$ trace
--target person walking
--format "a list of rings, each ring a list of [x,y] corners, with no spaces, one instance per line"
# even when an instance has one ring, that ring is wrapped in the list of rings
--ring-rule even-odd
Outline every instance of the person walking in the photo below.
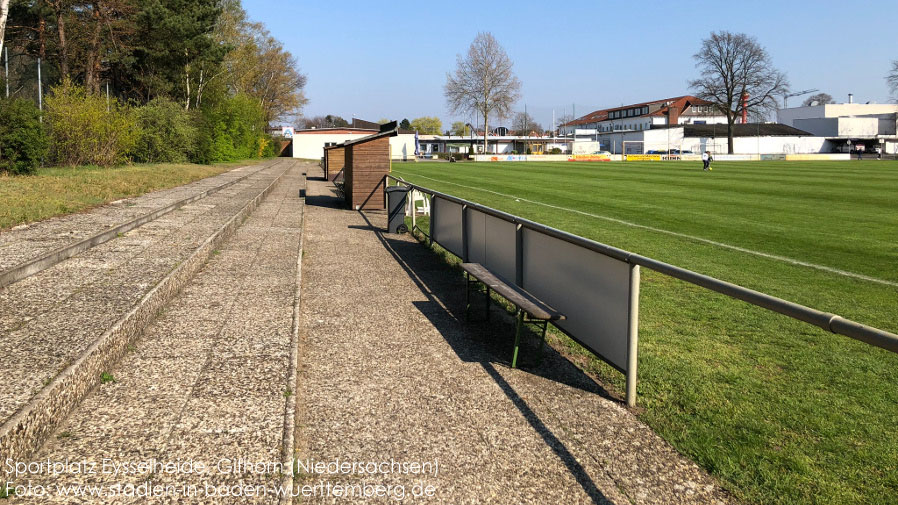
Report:
[[[706,151],[702,154],[703,170],[703,171],[707,171],[711,170],[710,162],[714,160],[711,156],[710,151]]]
[[[877,156],[877,159],[880,160],[882,159],[882,151],[880,147],[878,146],[875,148],[875,152]]]

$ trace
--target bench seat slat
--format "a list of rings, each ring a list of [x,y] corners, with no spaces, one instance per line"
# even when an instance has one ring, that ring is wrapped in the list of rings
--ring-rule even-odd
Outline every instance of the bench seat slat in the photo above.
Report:
[[[565,319],[564,315],[549,306],[525,290],[507,281],[500,276],[488,270],[482,265],[478,263],[462,263],[461,266],[463,270],[480,281],[494,291],[532,316],[532,318],[552,321]]]

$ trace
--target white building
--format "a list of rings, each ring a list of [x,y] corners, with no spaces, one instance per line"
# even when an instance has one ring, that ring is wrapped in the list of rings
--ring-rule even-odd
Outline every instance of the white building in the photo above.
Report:
[[[827,139],[840,151],[856,150],[859,146],[863,146],[863,150],[870,152],[879,146],[885,153],[898,154],[898,104],[861,104],[848,102],[841,104],[829,104],[781,109],[777,111],[777,121],[812,133]]]
[[[598,110],[559,126],[559,133],[564,136],[586,136],[604,133],[648,130],[654,127],[681,124],[705,124],[726,123],[726,117],[715,108],[711,102],[692,96],[688,95],[634,104],[613,108]]]
[[[318,160],[323,156],[323,147],[338,144],[348,141],[368,136],[378,132],[376,129],[348,128],[312,128],[314,129],[296,130],[293,134],[293,157],[298,158]],[[401,160],[414,159],[415,147],[414,133],[401,133],[398,135],[390,138],[391,156],[393,160]]]
[[[601,148],[615,154],[690,153],[696,154],[707,151],[717,154],[728,153],[728,140],[726,124],[715,124],[681,124],[668,127],[658,126],[649,130],[602,133],[587,140],[598,138]],[[785,125],[773,123],[734,124],[734,154],[807,154],[832,152],[835,146],[825,138],[814,136],[807,132]]]

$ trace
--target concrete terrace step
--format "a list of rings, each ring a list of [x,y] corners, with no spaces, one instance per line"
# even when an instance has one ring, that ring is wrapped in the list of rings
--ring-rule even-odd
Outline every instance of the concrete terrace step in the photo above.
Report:
[[[157,500],[162,503],[277,503],[282,500],[272,494],[251,498],[218,499],[205,494],[206,487],[236,484],[275,487],[292,481],[275,470],[255,472],[231,464],[242,458],[244,462],[276,464],[292,458],[295,403],[299,286],[303,209],[300,191],[306,182],[300,166],[293,167],[246,221],[159,316],[111,372],[114,379],[95,388],[31,460],[68,461],[127,464],[153,461],[202,463],[212,469],[203,473],[138,472],[130,475],[31,475],[31,482],[53,489],[77,485],[111,486],[152,484],[168,491]],[[84,499],[78,503],[112,503],[109,496]],[[70,497],[41,498],[39,503],[68,503]],[[147,498],[121,499],[114,503],[147,503]],[[13,503],[37,503],[38,498],[13,498]],[[197,494],[184,497],[186,486],[196,486]],[[229,466],[220,469],[234,473],[219,473],[218,463],[224,459]]]
[[[18,281],[70,257],[162,216],[183,206],[199,200],[239,182],[256,173],[282,161],[274,160],[255,165],[237,168],[231,171],[178,187],[149,193],[136,198],[124,199],[86,213],[73,214],[15,228],[0,235],[0,288]]]
[[[290,161],[271,164],[254,174],[195,203],[191,204],[0,290],[0,374],[4,379],[0,384],[0,458],[22,458],[31,453],[66,415],[100,379],[100,375],[123,355],[129,343],[207,260],[215,250],[277,185],[285,171],[296,163]]]

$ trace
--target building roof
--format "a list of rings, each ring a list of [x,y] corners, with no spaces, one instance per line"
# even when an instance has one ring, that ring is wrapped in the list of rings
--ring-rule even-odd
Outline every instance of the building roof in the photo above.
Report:
[[[733,137],[779,136],[814,136],[813,134],[784,124],[776,123],[747,123],[745,124],[733,124]],[[655,125],[651,129],[684,128],[684,137],[727,137],[727,124],[680,124],[671,126],[663,125]]]
[[[647,116],[665,116],[672,106],[676,108],[681,112],[691,105],[712,105],[713,103],[703,99],[690,95],[682,96],[645,102],[637,103],[594,111],[588,114],[569,122],[565,123],[559,126],[576,126],[604,121],[608,119],[609,113],[620,110],[662,104],[669,104],[647,114],[642,114],[632,117]]]
[[[294,131],[294,135],[315,134],[368,134],[379,131],[377,128],[371,129],[366,129],[343,127],[336,127],[332,128],[317,128],[298,130]]]
[[[390,137],[397,136],[399,133],[398,128],[392,129],[370,135],[365,137],[348,140],[338,145],[332,147],[347,147],[353,145],[367,142],[381,138],[386,137]]]

